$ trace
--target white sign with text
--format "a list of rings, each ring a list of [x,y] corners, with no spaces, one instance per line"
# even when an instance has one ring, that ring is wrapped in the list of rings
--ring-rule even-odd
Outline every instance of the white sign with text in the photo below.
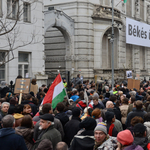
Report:
[[[150,47],[150,25],[144,23],[128,18],[126,18],[126,43],[136,45],[148,47]]]

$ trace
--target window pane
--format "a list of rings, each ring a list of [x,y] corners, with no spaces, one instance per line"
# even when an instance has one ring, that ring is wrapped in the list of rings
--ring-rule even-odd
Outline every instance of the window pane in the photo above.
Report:
[[[23,15],[25,23],[26,21],[30,21],[30,4],[28,3],[24,3],[24,7],[23,5],[24,9],[24,14]]]
[[[28,54],[26,53],[19,53],[19,62],[28,62]]]

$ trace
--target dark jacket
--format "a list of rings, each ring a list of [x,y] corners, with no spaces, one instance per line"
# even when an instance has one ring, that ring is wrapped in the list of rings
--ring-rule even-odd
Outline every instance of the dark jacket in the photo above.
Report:
[[[52,142],[50,140],[46,139],[44,139],[44,141],[43,139],[35,150],[53,150]]]
[[[89,131],[86,130],[84,131],[79,135],[77,135],[74,137],[69,150],[93,150],[94,144],[95,143],[94,136],[94,131],[92,130],[87,130]]]
[[[3,128],[1,129],[0,130],[0,149],[3,150],[28,150],[24,141],[23,137],[17,134],[15,134],[15,130],[12,128]]]
[[[134,142],[132,142],[136,145],[140,145],[144,150],[148,150],[147,147],[147,146],[149,142],[147,137],[134,137]]]
[[[9,113],[4,113],[1,109],[0,112],[0,128],[2,128],[1,124],[2,118],[8,114]]]
[[[61,141],[62,140],[60,132],[56,129],[55,129],[53,125],[51,125],[51,126],[46,129],[47,130],[42,130],[42,133],[40,134],[33,147],[33,150],[35,150],[38,146],[42,140],[47,139],[48,139],[52,142],[54,150],[55,148],[57,143]]]
[[[104,106],[99,103],[96,105],[93,104],[93,109],[97,108],[102,109],[104,109]]]
[[[62,125],[64,129],[65,124],[69,121],[69,118],[65,112],[59,112],[61,113],[57,113],[55,116],[55,118],[59,119],[62,124]]]
[[[31,150],[33,146],[34,142],[33,144],[33,135],[34,129],[22,127],[17,127],[16,129],[15,127],[16,134],[20,135],[24,138],[26,146],[27,146],[28,150]]]
[[[112,131],[112,135],[109,136],[117,137],[118,132],[115,127],[115,125]],[[109,123],[107,123],[107,133],[109,133],[109,131],[111,124]]]
[[[79,125],[79,124],[81,121],[79,117],[75,117],[73,116],[71,120],[65,124],[64,128],[65,136],[64,140],[70,148],[70,143],[75,135],[76,135],[79,130],[80,130]]]
[[[130,127],[132,125],[130,123],[132,118],[134,118],[136,116],[142,117],[144,120],[144,115],[147,113],[142,110],[140,110],[132,109],[134,110],[130,112],[127,117],[126,124],[127,127]]]

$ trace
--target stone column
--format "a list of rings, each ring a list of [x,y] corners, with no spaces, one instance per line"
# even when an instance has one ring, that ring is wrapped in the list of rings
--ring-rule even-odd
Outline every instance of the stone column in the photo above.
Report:
[[[150,24],[150,5],[147,5],[147,23]]]
[[[146,61],[147,59],[146,64],[146,69],[149,75],[150,73],[150,48],[147,47],[145,48],[146,52]]]
[[[140,74],[140,53],[139,46],[134,45],[133,48],[133,67],[134,71],[136,74]]]
[[[136,19],[140,19],[140,0],[135,0],[135,17]]]

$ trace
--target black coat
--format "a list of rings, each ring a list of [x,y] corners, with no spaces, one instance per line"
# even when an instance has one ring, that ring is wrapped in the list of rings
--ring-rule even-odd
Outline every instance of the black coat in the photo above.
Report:
[[[59,119],[62,124],[62,125],[64,129],[65,124],[69,121],[69,118],[65,112],[59,112],[61,113],[57,113],[55,116],[55,118]]]
[[[79,117],[72,117],[72,119],[65,124],[64,128],[65,136],[64,140],[67,144],[70,148],[70,143],[75,135],[76,135],[79,130],[80,130],[79,125],[81,121]]]
[[[144,115],[147,113],[142,110],[136,110],[136,109],[132,111],[128,114],[126,122],[126,126],[129,127],[131,126],[130,122],[132,121],[130,120],[136,116],[143,118],[144,121]]]
[[[92,130],[87,130],[89,131],[86,130],[84,131],[79,135],[77,137],[77,135],[74,137],[69,150],[93,150],[94,145],[95,141],[94,136],[94,131]]]

